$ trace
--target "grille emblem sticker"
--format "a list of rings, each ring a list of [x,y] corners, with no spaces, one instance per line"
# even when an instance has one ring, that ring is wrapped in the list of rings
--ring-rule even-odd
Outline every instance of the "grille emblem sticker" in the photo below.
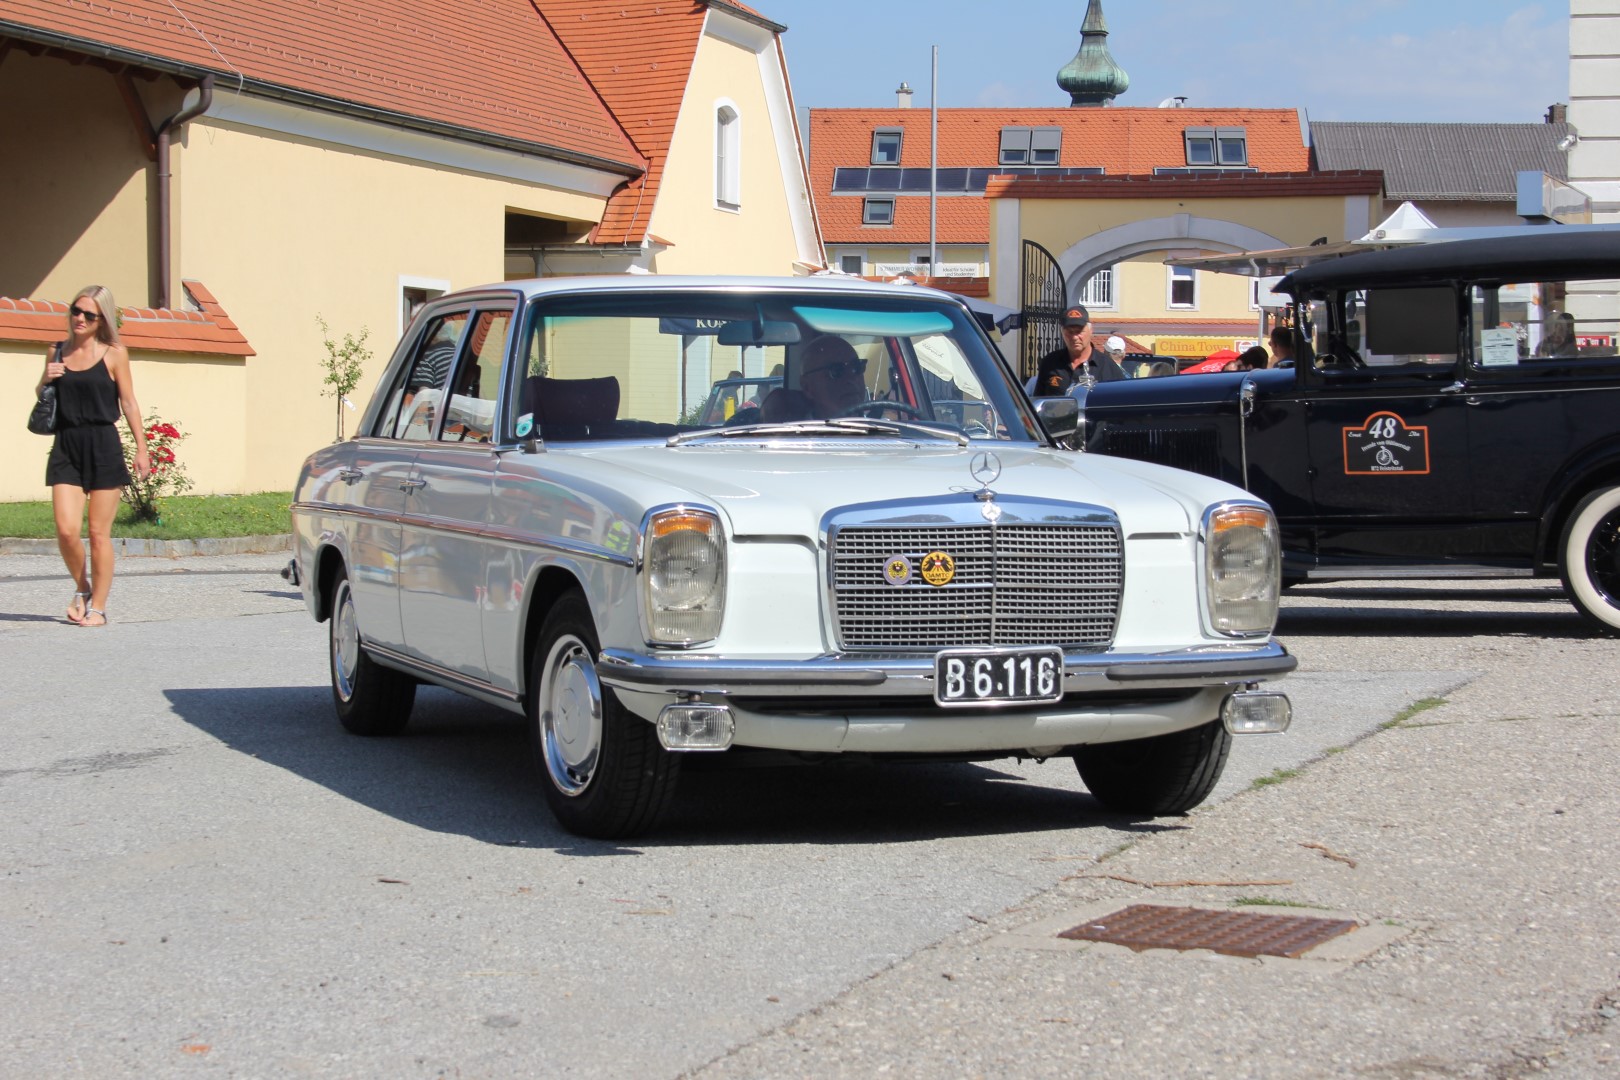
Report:
[[[954,578],[955,564],[953,557],[946,552],[937,550],[928,553],[921,559],[921,575],[924,581],[935,587],[946,585]]]
[[[891,585],[898,586],[906,584],[912,577],[912,565],[908,559],[903,556],[895,556],[890,558],[885,562],[884,571],[885,580]]]

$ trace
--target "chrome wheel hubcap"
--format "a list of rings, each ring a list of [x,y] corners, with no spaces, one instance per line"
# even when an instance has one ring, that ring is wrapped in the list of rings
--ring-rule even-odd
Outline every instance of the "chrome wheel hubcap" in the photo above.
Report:
[[[602,692],[589,651],[580,639],[565,635],[553,645],[545,663],[539,721],[547,772],[558,790],[569,796],[577,796],[587,788],[599,763],[602,735]]]
[[[342,700],[347,701],[352,698],[360,651],[357,625],[351,591],[346,581],[340,588],[332,618],[331,635],[332,669],[335,689]]]

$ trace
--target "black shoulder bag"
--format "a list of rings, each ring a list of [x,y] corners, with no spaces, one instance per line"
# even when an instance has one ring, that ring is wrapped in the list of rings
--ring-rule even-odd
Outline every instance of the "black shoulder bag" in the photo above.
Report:
[[[36,402],[29,415],[27,426],[30,432],[41,435],[53,435],[56,431],[58,415],[57,404],[57,388],[54,381],[44,385],[38,393]],[[56,359],[60,361],[61,345],[56,345]]]

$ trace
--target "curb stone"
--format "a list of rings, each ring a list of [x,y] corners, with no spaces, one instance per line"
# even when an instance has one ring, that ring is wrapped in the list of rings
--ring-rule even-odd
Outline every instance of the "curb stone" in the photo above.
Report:
[[[171,557],[270,553],[292,549],[292,539],[290,533],[283,534],[186,540],[164,540],[114,537],[112,542],[117,557],[148,556]],[[55,539],[0,538],[0,555],[56,555],[58,550]]]

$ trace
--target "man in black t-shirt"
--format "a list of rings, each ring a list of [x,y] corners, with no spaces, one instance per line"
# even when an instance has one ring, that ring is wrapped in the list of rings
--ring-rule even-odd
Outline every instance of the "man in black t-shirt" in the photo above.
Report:
[[[1034,381],[1033,396],[1063,396],[1077,383],[1123,380],[1127,377],[1120,365],[1104,350],[1095,345],[1092,340],[1093,329],[1087,309],[1079,304],[1065,311],[1062,321],[1063,346],[1053,350],[1040,359]]]

